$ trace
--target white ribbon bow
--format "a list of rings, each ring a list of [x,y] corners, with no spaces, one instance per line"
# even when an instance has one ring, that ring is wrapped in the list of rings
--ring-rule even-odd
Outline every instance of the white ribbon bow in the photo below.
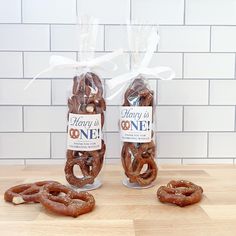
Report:
[[[49,67],[40,72],[30,80],[28,84],[25,86],[24,90],[28,89],[31,84],[41,75],[45,73],[55,69],[74,68],[78,69],[79,68],[85,69],[87,68],[89,69],[98,67],[103,69],[102,64],[106,63],[110,63],[106,65],[111,66],[112,67],[108,69],[114,70],[118,67],[117,66],[116,64],[111,62],[112,59],[122,54],[123,52],[122,48],[117,50],[111,53],[103,55],[87,61],[76,61],[66,57],[55,55],[51,55],[49,63]]]
[[[109,89],[109,91],[111,95],[106,98],[110,100],[120,93],[129,81],[140,75],[146,76],[150,76],[155,77],[154,79],[168,80],[172,80],[175,76],[175,74],[173,70],[169,67],[164,66],[152,67],[148,67],[152,58],[153,54],[155,51],[160,39],[159,35],[154,31],[156,30],[152,30],[148,39],[147,45],[148,45],[145,55],[138,68],[133,70],[132,71],[122,75],[115,77],[114,78],[107,81],[107,85]],[[119,88],[117,89],[114,91],[115,88]]]

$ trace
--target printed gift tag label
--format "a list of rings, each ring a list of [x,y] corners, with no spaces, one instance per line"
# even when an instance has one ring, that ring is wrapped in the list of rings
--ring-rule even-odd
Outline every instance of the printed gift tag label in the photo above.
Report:
[[[120,107],[120,129],[121,141],[126,142],[135,142],[146,143],[151,141],[152,129],[152,107],[150,106],[122,106],[124,107]]]
[[[71,150],[80,151],[92,151],[101,149],[101,115],[99,114],[83,115],[85,114],[76,114],[70,113],[69,116],[68,126],[67,145],[67,149]]]

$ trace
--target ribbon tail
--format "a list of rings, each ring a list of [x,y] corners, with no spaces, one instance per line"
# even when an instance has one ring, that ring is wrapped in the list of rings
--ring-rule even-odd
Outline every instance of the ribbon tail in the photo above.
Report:
[[[101,64],[105,62],[108,62],[114,58],[122,54],[123,52],[123,50],[121,49],[117,49],[119,50],[116,50],[112,52],[96,58],[90,61],[88,65],[91,67],[93,67]]]
[[[160,39],[160,37],[154,29],[153,28],[149,38],[148,39],[148,47],[145,54],[143,59],[140,65],[140,67],[148,67],[148,65],[149,65],[155,51]]]
[[[162,80],[171,80],[175,78],[175,72],[169,67],[163,67],[165,66],[157,68],[157,70],[156,72],[154,68],[154,72],[158,75],[160,76],[158,77]],[[162,75],[162,73],[168,73],[168,75]]]
[[[24,90],[27,90],[36,79],[43,74],[52,70],[54,68],[52,67],[48,67],[48,68],[42,71],[32,78],[27,84],[24,88]]]
[[[107,80],[107,84],[109,88],[109,89],[113,89],[119,85],[121,84],[125,84],[131,80],[135,77],[138,76],[139,73],[137,72],[130,72],[125,74],[124,74],[113,78],[108,81]]]

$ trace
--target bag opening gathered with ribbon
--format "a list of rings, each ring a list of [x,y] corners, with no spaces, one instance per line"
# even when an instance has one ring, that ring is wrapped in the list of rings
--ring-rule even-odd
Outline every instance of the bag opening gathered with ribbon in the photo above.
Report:
[[[120,108],[120,120],[119,125],[120,135],[120,139],[122,143],[121,154],[121,161],[126,177],[123,181],[123,184],[132,188],[144,188],[152,186],[157,176],[158,169],[155,161],[156,153],[156,148],[154,130],[153,126],[155,118],[154,114],[155,106],[155,97],[156,95],[150,87],[150,83],[148,79],[150,77],[155,80],[159,79],[166,80],[170,80],[174,78],[174,73],[172,69],[165,66],[149,67],[150,62],[159,42],[159,36],[154,26],[127,25],[130,50],[132,52],[131,56],[132,68],[130,72],[123,74],[112,79],[107,82],[108,89],[109,93],[107,99],[111,100],[122,94],[123,98],[122,106]]]
[[[100,187],[101,183],[97,178],[102,168],[105,156],[106,146],[103,137],[102,130],[105,121],[104,117],[104,113],[106,109],[106,103],[104,97],[104,88],[102,80],[95,71],[102,70],[115,70],[118,66],[111,60],[122,53],[122,49],[94,58],[97,39],[98,23],[96,19],[89,17],[82,17],[79,22],[77,31],[78,35],[78,50],[79,60],[77,61],[64,57],[56,55],[51,56],[49,67],[39,73],[26,85],[25,89],[28,89],[34,81],[44,73],[53,70],[69,68],[76,69],[76,75],[73,79],[73,84],[71,92],[68,98],[68,113],[67,118],[68,122],[67,131],[67,143],[66,162],[64,170],[66,179],[68,183],[75,187],[87,190],[94,189]],[[78,167],[76,173],[74,167]],[[77,174],[79,170],[79,175]]]

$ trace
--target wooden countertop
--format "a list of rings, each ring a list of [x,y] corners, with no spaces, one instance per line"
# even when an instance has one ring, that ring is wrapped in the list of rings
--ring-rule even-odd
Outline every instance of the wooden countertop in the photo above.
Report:
[[[10,166],[0,167],[0,235],[4,235],[8,236],[15,235],[20,236],[27,235],[31,236],[40,235],[47,236],[55,235],[59,236],[64,235],[97,235],[123,235],[156,235],[169,235],[173,236],[180,235],[208,235],[221,236],[236,235],[236,167],[232,165],[207,165],[201,166],[197,165],[179,166],[159,166],[159,173],[155,188],[138,190],[125,188],[121,183],[122,176],[122,171],[121,166],[116,165],[106,165],[103,170],[103,187],[92,192],[96,200],[96,208],[90,213],[74,218],[55,215],[47,211],[39,204],[27,204],[15,206],[3,201],[3,194],[6,189],[14,185],[45,179],[52,179],[65,183],[64,175],[62,166]],[[204,199],[198,204],[182,208],[175,206],[163,204],[158,201],[156,197],[156,191],[159,186],[165,184],[172,179],[186,179],[202,186],[204,190]]]

